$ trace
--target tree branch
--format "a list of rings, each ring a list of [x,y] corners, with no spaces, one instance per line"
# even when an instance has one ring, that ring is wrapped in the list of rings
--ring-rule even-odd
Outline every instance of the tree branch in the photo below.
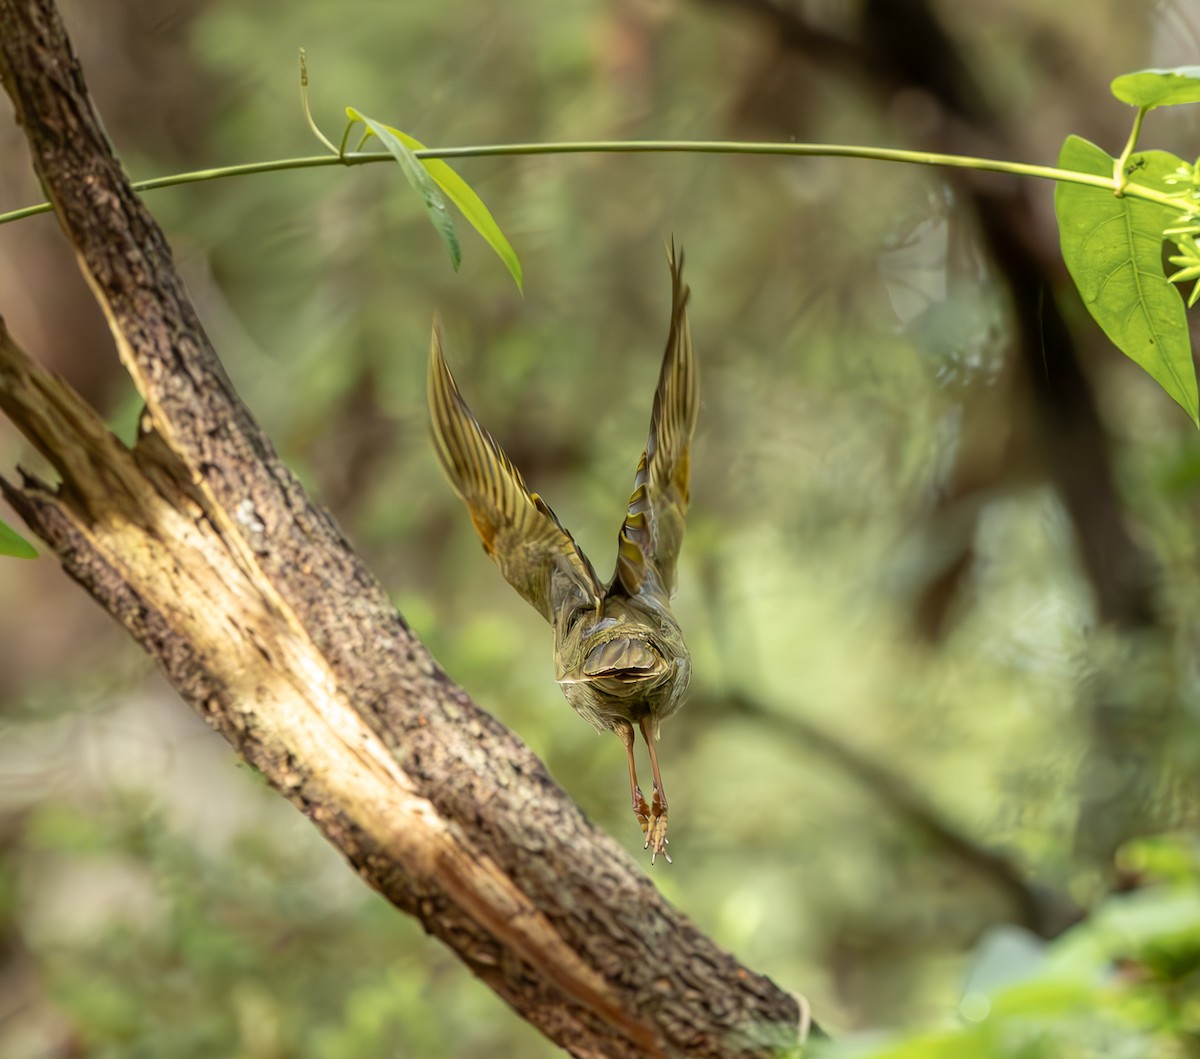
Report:
[[[234,391],[184,291],[163,234],[130,188],[90,102],[80,67],[51,0],[0,0],[0,74],[30,143],[38,175],[113,330],[122,359],[148,405],[135,447],[123,446],[69,386],[38,368],[0,327],[0,407],[53,464],[63,480],[57,490],[29,476],[1,486],[5,496],[56,553],[67,571],[150,652],[184,698],[338,847],[366,881],[437,936],[523,1017],[578,1056],[764,1056],[797,1040],[798,1002],[718,948],[666,902],[621,849],[587,822],[524,744],[471,702],[436,665],[323,509],[310,502]]]
[[[822,763],[839,769],[877,799],[881,806],[927,840],[931,846],[970,869],[996,887],[1010,901],[1017,922],[1043,938],[1054,938],[1083,917],[1083,912],[1068,896],[1029,882],[1019,866],[1001,852],[982,844],[941,813],[912,783],[866,753],[796,712],[783,712],[737,690],[720,701],[721,714],[733,712],[752,718],[762,726],[776,729],[805,750],[819,757]]]

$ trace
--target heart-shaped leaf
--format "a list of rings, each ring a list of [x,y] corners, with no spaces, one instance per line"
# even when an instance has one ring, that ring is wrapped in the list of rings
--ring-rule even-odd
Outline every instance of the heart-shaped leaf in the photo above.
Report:
[[[1064,181],[1057,184],[1055,200],[1063,258],[1089,312],[1118,348],[1147,371],[1199,426],[1197,387],[1184,306],[1177,289],[1165,278],[1162,263],[1163,231],[1179,217],[1171,207]],[[1060,168],[1111,177],[1115,160],[1097,146],[1077,136],[1069,136],[1058,159]],[[1130,160],[1132,176],[1150,186],[1158,186],[1178,168],[1179,159],[1164,151],[1137,152]]]
[[[1111,91],[1116,98],[1131,105],[1148,110],[1163,106],[1200,102],[1200,66],[1182,66],[1177,68],[1145,69],[1119,76],[1111,82]]]

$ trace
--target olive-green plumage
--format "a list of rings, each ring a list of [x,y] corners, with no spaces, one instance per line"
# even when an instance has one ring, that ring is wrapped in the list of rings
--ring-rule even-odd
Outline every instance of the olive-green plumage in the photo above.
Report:
[[[648,440],[636,472],[634,487],[619,536],[616,570],[607,585],[601,584],[589,560],[539,495],[528,490],[518,469],[470,412],[445,361],[437,327],[432,336],[429,375],[429,400],[435,446],[452,485],[465,502],[482,544],[507,580],[554,628],[556,678],[571,706],[598,729],[615,731],[626,748],[633,805],[653,857],[666,853],[667,806],[654,745],[661,721],[680,708],[690,675],[690,659],[681,631],[669,607],[688,502],[689,455],[698,411],[698,381],[686,311],[689,289],[682,281],[683,253],[667,248],[673,288],[670,327],[652,413]],[[637,784],[633,755],[634,727],[641,731],[649,749],[654,777],[654,797],[648,806]]]

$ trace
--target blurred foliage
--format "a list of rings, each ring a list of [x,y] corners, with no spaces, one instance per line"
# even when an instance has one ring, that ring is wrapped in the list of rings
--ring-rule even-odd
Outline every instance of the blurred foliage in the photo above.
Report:
[[[1200,1029],[1200,845],[1191,834],[1133,843],[1122,855],[1137,866],[1141,889],[1107,899],[1087,920],[1050,944],[1012,928],[996,928],[980,943],[957,1010],[958,1023],[884,1044],[853,1039],[812,1047],[811,1054],[822,1059],[944,1059],[1069,1059],[1101,1056],[1171,1059],[1197,1054]]]
[[[37,558],[37,552],[29,542],[4,522],[0,522],[0,556],[8,556],[20,558]]]
[[[1112,350],[1089,362],[1128,519],[1156,562],[1165,636],[1150,638],[1101,624],[1062,499],[1034,470],[1015,474],[981,503],[972,564],[943,639],[931,645],[913,634],[913,601],[941,554],[922,526],[947,491],[970,425],[999,446],[1015,429],[1001,396],[1013,385],[1007,298],[937,173],[846,161],[582,156],[459,162],[522,258],[525,298],[485,244],[464,225],[458,275],[394,166],[298,172],[171,189],[149,197],[234,383],[303,480],[330,506],[438,660],[477,700],[525,738],[588,814],[641,856],[618,743],[581,723],[553,684],[549,630],[496,574],[435,463],[424,406],[426,351],[434,307],[445,320],[448,358],[473,409],[606,574],[648,422],[670,302],[663,238],[685,245],[703,400],[676,608],[693,652],[693,701],[665,727],[659,751],[671,800],[673,867],[652,869],[662,892],[746,962],[805,995],[830,1031],[949,1025],[881,1054],[1194,1054],[1195,877],[1188,840],[1140,847],[1153,887],[1110,898],[1112,865],[1087,854],[1080,791],[1113,778],[1091,770],[1092,696],[1101,688],[1148,749],[1137,773],[1162,832],[1194,823],[1195,720],[1200,458],[1193,429],[1148,378]],[[532,1056],[556,1054],[405,918],[382,906],[288,806],[245,773],[135,655],[72,616],[75,595],[7,573],[0,587],[0,637],[12,650],[0,712],[0,1056]],[[895,143],[924,115],[921,98],[878,99],[855,81],[782,61],[773,31],[729,4],[622,2],[409,5],[218,0],[191,6],[185,36],[194,117],[109,128],[132,175],[316,152],[298,104],[296,51],[307,47],[313,114],[335,140],[349,102],[433,145],[591,137],[755,137]],[[1070,130],[1117,152],[1128,120],[1106,83],[1123,70],[1175,64],[1194,27],[1183,4],[1103,2],[1088,20],[1044,0],[1003,0],[987,20],[946,13],[1005,116],[1049,162]],[[1056,896],[1058,922],[1098,909],[1056,942],[1027,936],[1018,965],[985,986],[969,984],[999,925],[1018,921],[1011,889],[970,845],[1002,857],[1021,884]],[[1143,144],[1195,142],[1195,118],[1150,116]],[[173,28],[149,4],[127,29],[152,43]],[[87,72],[107,63],[84,47],[101,7],[73,16]],[[109,411],[127,429],[137,411],[127,383]],[[1160,701],[1178,708],[1160,732],[1138,711]],[[858,5],[809,5],[837,29]],[[807,730],[845,746],[839,759]],[[4,467],[27,457],[6,441]]]
[[[106,805],[86,811],[57,805],[45,805],[26,820],[23,855],[39,874],[69,866],[89,880],[87,900],[107,889],[110,905],[83,930],[33,919],[27,934],[37,953],[48,1000],[71,1015],[76,1054],[119,1057],[287,1056],[338,1059],[368,1055],[491,1055],[500,1041],[517,1053],[538,1048],[532,1032],[510,1018],[500,1035],[490,1028],[501,1003],[483,990],[461,990],[450,954],[419,949],[420,928],[377,898],[366,899],[350,873],[333,874],[326,850],[289,827],[235,831],[220,857],[200,850],[188,836],[174,833],[143,795],[117,793]]]

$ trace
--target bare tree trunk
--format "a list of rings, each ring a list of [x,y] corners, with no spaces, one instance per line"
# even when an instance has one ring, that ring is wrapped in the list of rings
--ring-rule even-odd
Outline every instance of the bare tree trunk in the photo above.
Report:
[[[798,1001],[718,948],[672,907],[614,842],[591,826],[525,745],[472,702],[436,665],[323,510],[309,500],[236,395],[188,300],[163,234],[130,187],[92,109],[82,74],[52,0],[0,0],[0,74],[28,139],[39,177],[113,330],[122,359],[147,404],[139,437],[131,450],[108,432],[95,412],[65,384],[37,367],[0,325],[0,408],[47,457],[63,479],[57,489],[26,475],[20,485],[0,480],[4,495],[77,580],[154,657],[183,697],[337,846],[365,880],[436,935],[523,1017],[577,1056],[765,1056],[797,1042]]]

